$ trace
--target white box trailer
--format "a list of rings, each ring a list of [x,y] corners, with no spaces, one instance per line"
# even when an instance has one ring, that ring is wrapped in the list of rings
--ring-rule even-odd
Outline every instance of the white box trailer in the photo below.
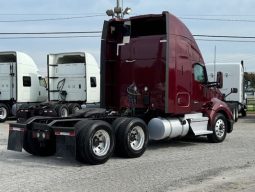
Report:
[[[223,74],[223,88],[219,90],[224,94],[226,95],[225,100],[231,108],[235,119],[237,122],[238,118],[238,113],[242,113],[242,116],[246,116],[246,112],[247,108],[246,105],[246,101],[244,89],[244,71],[243,62],[239,63],[218,63],[214,64],[212,63],[206,64],[208,79],[209,81],[214,82],[216,77],[215,71],[221,71]],[[237,93],[231,93],[231,88],[237,88]]]
[[[99,106],[100,98],[100,70],[98,65],[94,57],[90,53],[84,52],[68,52],[62,53],[48,54],[47,60],[48,80],[48,102],[33,107],[28,109],[27,107],[21,109],[18,113],[18,121],[20,122],[25,120],[32,116],[56,116],[65,117],[71,114],[74,114],[77,110],[81,109],[82,105],[97,107]]]
[[[45,79],[41,76],[37,67],[32,58],[28,55],[24,53],[15,51],[8,51],[6,52],[0,52],[0,122],[4,122],[9,116],[15,115],[16,111],[19,107],[21,105],[25,103],[27,104],[34,103],[43,102],[47,100],[47,95],[46,84]]]

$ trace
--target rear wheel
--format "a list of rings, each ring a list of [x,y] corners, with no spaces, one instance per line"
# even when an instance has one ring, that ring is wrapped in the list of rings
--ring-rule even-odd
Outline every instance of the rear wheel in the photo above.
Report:
[[[236,108],[234,107],[232,111],[233,119],[236,123]]]
[[[136,118],[128,118],[125,120],[123,120],[118,129],[116,133],[116,153],[121,156],[133,158],[140,157],[145,151],[147,147],[148,141],[148,132],[147,127],[143,120]]]
[[[31,130],[27,130],[24,136],[23,146],[24,150],[33,155],[38,156],[49,156],[54,155],[56,151],[56,147],[55,136],[53,132],[50,133],[50,138],[49,140],[45,140],[39,141],[39,139],[37,138],[33,138],[33,134]]]
[[[0,106],[0,122],[2,122],[6,121],[7,118],[9,113],[9,107],[8,109],[7,105],[1,103]]]
[[[69,115],[68,110],[68,108],[66,104],[57,104],[55,108],[55,110],[58,116],[61,117],[67,117]]]
[[[246,117],[247,115],[247,114],[246,110],[242,109],[241,113],[242,115],[242,117]]]
[[[237,122],[239,117],[239,111],[238,106],[236,106],[235,111],[235,115],[236,119],[235,117],[235,122]]]
[[[116,119],[112,122],[112,127],[115,133],[116,132],[117,132],[121,124],[125,121],[129,119],[128,117],[120,117]]]
[[[77,160],[78,160],[84,163],[97,164],[101,164],[107,161],[111,156],[113,152],[115,142],[114,133],[110,125],[106,122],[98,120],[86,120],[84,121],[78,122],[75,126],[77,130],[76,138],[77,154]]]
[[[68,105],[69,114],[74,114],[81,109],[81,106],[77,103],[72,103]]]
[[[217,114],[215,118],[213,123],[211,125],[211,129],[213,132],[212,134],[208,135],[207,136],[209,141],[215,143],[223,142],[226,136],[227,132],[227,126],[228,126],[226,118],[223,114],[219,113],[220,114]]]

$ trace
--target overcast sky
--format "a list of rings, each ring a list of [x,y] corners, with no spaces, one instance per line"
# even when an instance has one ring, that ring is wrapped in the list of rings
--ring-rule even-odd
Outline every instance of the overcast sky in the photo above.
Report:
[[[0,33],[9,32],[35,32],[68,31],[101,31],[103,22],[109,18],[104,16],[106,9],[112,8],[116,5],[116,0],[96,0],[92,1],[86,0],[14,0],[3,1],[0,2]],[[255,36],[255,15],[254,11],[255,5],[255,1],[253,0],[188,0],[124,0],[124,7],[131,7],[133,10],[133,15],[153,13],[160,13],[163,11],[168,11],[181,18],[193,34],[212,35],[254,36]],[[72,38],[66,39],[62,38],[56,39],[1,39],[5,37],[10,37],[10,35],[0,35],[0,46],[0,51],[16,50],[25,52],[31,56],[44,74],[46,74],[46,55],[49,53],[54,53],[70,51],[80,51],[84,50],[93,54],[100,63],[100,37],[80,38]],[[234,39],[240,41],[254,41],[254,42],[227,42],[197,41],[206,62],[213,62],[214,54],[215,45],[217,49],[217,62],[239,62],[244,59],[246,71],[253,71],[255,72],[255,39]],[[20,20],[47,19],[57,19],[58,20],[31,21],[16,22]],[[59,20],[57,18],[69,18],[72,17],[84,17],[78,18]],[[215,19],[217,20],[202,20],[200,19]],[[85,17],[82,16],[96,16],[84,18]],[[199,18],[194,20],[190,18]]]

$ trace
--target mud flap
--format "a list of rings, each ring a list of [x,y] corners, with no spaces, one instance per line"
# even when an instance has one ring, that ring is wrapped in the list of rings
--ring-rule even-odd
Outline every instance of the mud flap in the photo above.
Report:
[[[76,156],[76,138],[74,133],[72,132],[55,132],[56,140],[56,156],[68,158],[75,158]]]
[[[9,133],[8,144],[7,149],[10,150],[21,152],[22,152],[23,144],[24,135],[26,130],[26,128],[21,128],[13,127],[12,128],[10,124]]]

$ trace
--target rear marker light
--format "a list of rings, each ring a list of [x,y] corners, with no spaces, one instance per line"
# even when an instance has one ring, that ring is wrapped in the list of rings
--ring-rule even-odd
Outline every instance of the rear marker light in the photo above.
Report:
[[[75,132],[73,131],[71,132],[55,132],[55,135],[60,136],[75,136]]]
[[[24,132],[26,130],[24,128],[10,127],[9,130],[14,131]]]

